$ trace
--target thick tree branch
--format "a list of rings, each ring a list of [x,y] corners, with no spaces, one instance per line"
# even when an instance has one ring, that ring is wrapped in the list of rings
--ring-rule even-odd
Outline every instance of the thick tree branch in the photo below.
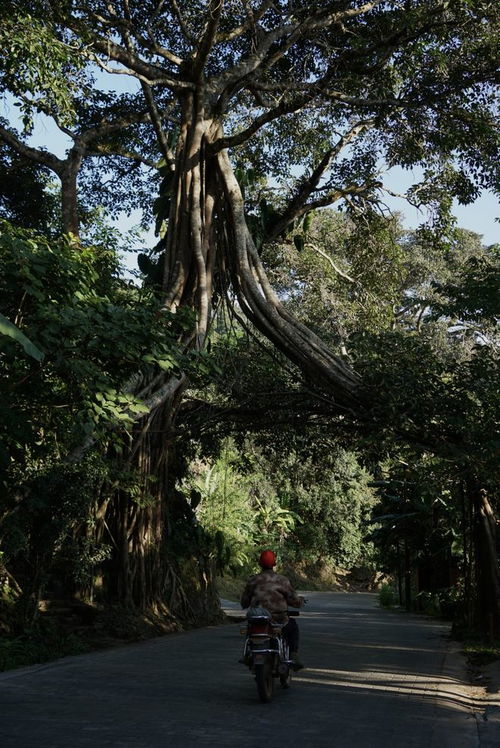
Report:
[[[74,141],[86,146],[94,140],[116,132],[124,130],[133,125],[151,122],[151,116],[148,110],[140,111],[131,111],[126,115],[109,119],[105,115],[99,123],[93,127],[90,127],[82,132],[78,132],[62,125],[52,110],[41,101],[35,101],[24,95],[19,95],[19,98],[31,106],[53,119],[58,129]],[[158,117],[168,119],[178,125],[178,121],[168,116],[174,105],[173,101],[171,106],[163,109],[158,112]]]
[[[337,200],[344,194],[359,194],[366,190],[367,186],[350,185],[343,188],[336,188],[320,198],[310,201],[311,195],[317,188],[321,180],[329,168],[334,159],[353,139],[373,125],[372,119],[356,123],[347,133],[343,135],[333,147],[326,152],[310,176],[302,181],[298,187],[294,196],[282,214],[280,219],[273,228],[268,240],[276,238],[285,230],[292,221],[313,209],[331,204]]]
[[[230,206],[234,235],[232,240],[234,244],[233,251],[238,298],[245,313],[268,338],[287,356],[305,371],[331,388],[340,403],[351,406],[358,402],[357,393],[360,378],[313,333],[289,314],[280,301],[269,284],[261,262],[246,225],[243,201],[241,191],[232,171],[226,151],[221,151],[217,157],[227,199]]]
[[[209,5],[207,13],[208,17],[203,31],[197,45],[197,49],[193,59],[192,68],[192,75],[195,80],[199,79],[205,65],[207,59],[212,49],[214,44],[219,23],[223,8],[223,0],[209,0]]]
[[[98,13],[90,12],[90,17],[97,21],[103,26],[108,29],[115,29],[120,32],[129,34],[145,48],[150,50],[159,56],[178,67],[182,66],[183,60],[168,49],[159,44],[152,33],[150,24],[147,25],[148,34],[147,38],[140,32],[130,18],[129,13],[126,18],[121,18],[114,12],[111,18]]]
[[[156,136],[159,148],[162,155],[171,170],[175,170],[175,156],[169,146],[166,134],[162,124],[162,117],[160,112],[157,107],[151,87],[142,80],[141,85],[146,103],[148,107],[150,117]]]
[[[277,119],[285,114],[289,114],[297,111],[304,107],[306,103],[313,98],[309,95],[297,97],[291,100],[284,101],[274,108],[257,117],[247,128],[231,136],[225,136],[215,141],[210,147],[211,152],[215,154],[219,151],[238,146],[246,142],[261,129],[266,125]]]
[[[169,74],[159,66],[147,63],[134,53],[108,39],[96,36],[93,40],[93,48],[109,59],[119,63],[127,69],[123,71],[111,68],[94,55],[90,57],[104,70],[117,74],[121,73],[135,76],[151,85],[156,85],[160,84],[177,93],[186,90],[191,90],[195,87],[192,82],[184,80]]]
[[[213,96],[221,96],[227,90],[233,89],[236,84],[244,79],[257,69],[261,65],[272,45],[280,39],[296,29],[298,24],[291,24],[279,27],[269,32],[260,34],[261,38],[256,47],[253,51],[234,65],[231,69],[220,75],[212,79],[209,83],[209,90]]]
[[[87,54],[88,58],[97,65],[100,69],[109,74],[127,76],[144,82],[151,86],[162,85],[165,81],[160,77],[146,76],[134,70],[126,68],[115,68],[104,62],[94,53],[89,51]]]
[[[336,274],[348,281],[352,283],[356,283],[356,280],[352,278],[341,270],[335,263],[331,257],[317,245],[309,242],[305,245],[314,251],[326,259]]]
[[[34,148],[25,144],[15,135],[0,125],[0,138],[9,145],[21,155],[37,163],[44,165],[48,167],[57,174],[60,175],[63,169],[64,163],[61,159],[50,153],[41,149]]]

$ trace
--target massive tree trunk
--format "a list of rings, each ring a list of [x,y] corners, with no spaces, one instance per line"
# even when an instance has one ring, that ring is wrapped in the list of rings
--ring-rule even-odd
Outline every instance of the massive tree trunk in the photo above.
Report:
[[[191,343],[198,350],[203,347],[211,320],[211,301],[215,273],[219,291],[223,293],[232,285],[242,311],[267,338],[317,383],[326,387],[340,406],[359,409],[359,378],[341,358],[333,353],[313,332],[295,319],[286,309],[271,287],[246,222],[242,192],[235,177],[227,152],[216,145],[222,141],[222,127],[215,117],[206,115],[201,96],[188,96],[184,104],[184,122],[178,146],[176,174],[168,232],[164,282],[165,308],[170,310],[186,305],[197,310],[197,320]]]
[[[289,314],[271,288],[246,223],[242,195],[225,151],[216,151],[212,144],[221,136],[221,126],[217,119],[207,115],[199,97],[188,95],[183,102],[183,122],[179,137],[173,176],[170,214],[167,228],[163,304],[165,310],[172,311],[185,307],[196,311],[192,329],[182,332],[180,343],[198,352],[203,349],[210,329],[214,283],[221,296],[233,288],[242,310],[261,332],[313,379],[333,391],[340,407],[354,407],[357,403],[358,377],[312,333]],[[181,579],[169,547],[176,523],[183,515],[182,499],[175,491],[175,472],[172,468],[173,435],[179,407],[186,384],[183,378],[176,380],[165,375],[163,385],[170,394],[138,426],[129,454],[129,464],[140,471],[147,500],[134,504],[118,495],[108,508],[108,521],[115,548],[115,557],[109,591],[111,597],[137,607],[163,609],[182,619],[213,616],[216,605],[210,562],[200,556],[189,565],[189,573]],[[197,608],[188,600],[187,589],[196,588]]]
[[[358,407],[358,378],[340,358],[334,355],[320,339],[291,316],[271,288],[246,223],[242,195],[226,152],[215,148],[214,143],[221,138],[221,123],[213,116],[208,116],[202,97],[189,94],[183,99],[183,118],[173,172],[170,215],[168,221],[163,289],[163,308],[170,312],[186,307],[196,312],[192,329],[182,332],[180,343],[198,352],[204,348],[213,315],[212,300],[215,284],[220,297],[233,288],[242,311],[262,333],[313,379],[333,393],[340,408]],[[191,583],[197,587],[197,595],[203,599],[207,615],[213,615],[214,599],[210,568],[203,562],[196,569],[197,580],[180,580],[169,552],[169,529],[182,511],[182,500],[174,491],[175,476],[171,469],[173,437],[179,406],[186,384],[185,379],[174,380],[165,375],[164,385],[169,394],[138,426],[128,460],[142,473],[144,486],[156,486],[147,503],[131,504],[119,497],[109,508],[109,523],[113,528],[116,558],[113,574],[113,596],[141,608],[167,606],[170,611],[184,618],[192,616],[184,589]],[[193,554],[199,553],[193,540]]]

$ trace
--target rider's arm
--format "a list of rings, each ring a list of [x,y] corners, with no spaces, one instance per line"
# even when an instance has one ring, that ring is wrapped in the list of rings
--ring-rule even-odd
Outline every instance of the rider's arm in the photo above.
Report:
[[[253,595],[253,587],[252,580],[249,580],[246,585],[241,596],[241,600],[240,600],[242,608],[246,608],[250,606]]]
[[[293,607],[301,607],[304,602],[304,598],[297,595],[290,581],[286,578],[284,578],[286,582],[283,586],[283,593],[285,597],[288,604]]]

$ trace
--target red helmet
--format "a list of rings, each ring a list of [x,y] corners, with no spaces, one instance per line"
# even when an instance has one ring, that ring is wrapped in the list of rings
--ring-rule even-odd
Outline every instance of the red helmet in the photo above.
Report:
[[[260,566],[264,569],[272,569],[276,564],[276,554],[271,550],[265,550],[260,554],[259,561]]]

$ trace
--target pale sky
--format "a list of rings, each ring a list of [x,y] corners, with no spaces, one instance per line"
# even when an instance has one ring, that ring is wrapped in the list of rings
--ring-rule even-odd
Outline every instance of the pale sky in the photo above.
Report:
[[[461,205],[455,200],[453,206],[453,213],[457,219],[457,224],[460,228],[469,230],[481,235],[485,245],[500,243],[500,205],[497,197],[491,191],[484,191],[476,201],[469,205]],[[405,170],[400,167],[395,167],[384,176],[383,180],[385,185],[395,193],[403,193],[410,185],[418,180],[420,176],[417,170]],[[425,219],[425,213],[419,211],[401,198],[389,198],[387,202],[390,208],[401,213],[404,217],[404,222],[407,228],[417,228]]]

